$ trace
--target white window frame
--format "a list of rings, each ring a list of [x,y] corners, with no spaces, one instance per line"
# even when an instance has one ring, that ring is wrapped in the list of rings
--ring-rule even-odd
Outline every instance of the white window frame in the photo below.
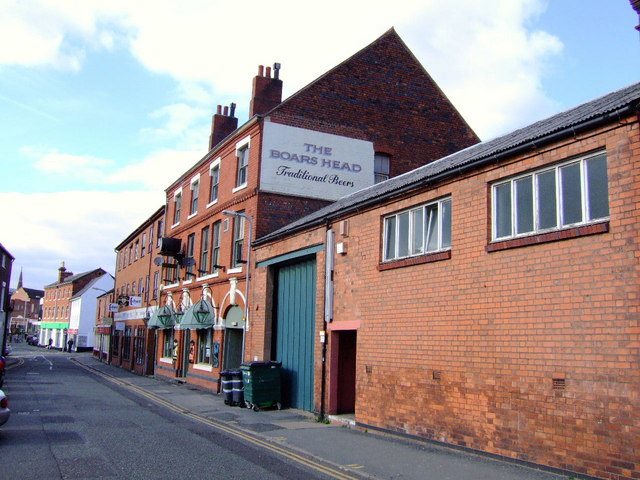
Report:
[[[236,143],[235,153],[236,157],[236,178],[235,182],[236,186],[233,188],[232,193],[234,193],[247,187],[248,181],[249,156],[250,154],[250,136],[248,136]],[[246,165],[244,166],[245,172],[245,176],[243,184],[238,184],[240,167],[239,169],[239,160],[240,162],[239,152],[245,150],[246,150]]]
[[[443,205],[448,203],[450,224],[448,225],[451,229],[452,215],[452,197],[448,196],[440,199],[422,204],[385,216],[383,223],[383,239],[382,262],[393,262],[409,258],[417,257],[451,250],[451,243],[447,244],[443,244]],[[425,230],[426,213],[427,209],[437,205],[437,247],[429,250],[426,244],[428,240]],[[402,235],[399,218],[408,215],[408,230],[406,234],[407,242],[407,255],[401,255],[399,251]],[[422,217],[422,222],[420,226],[422,239],[422,245],[419,251],[412,252],[412,248],[415,244],[416,234],[417,230],[415,222],[416,216],[421,213]],[[387,256],[388,244],[388,230],[392,217],[394,220],[394,251],[393,255]],[[449,230],[449,238],[452,242],[452,234]]]
[[[218,203],[219,193],[219,186],[221,166],[221,157],[219,157],[210,165],[209,170],[209,174],[211,181],[209,188],[208,196],[209,196],[208,200],[209,202],[206,207],[207,208]],[[211,192],[213,184],[213,180],[214,176],[213,173],[215,169],[219,173],[217,174],[216,193],[216,198],[212,200],[211,197]]]
[[[608,196],[608,159],[605,151],[599,151],[557,164],[548,166],[513,177],[495,182],[491,185],[491,216],[492,242],[501,241],[559,231],[609,220],[610,214],[596,218],[591,216],[589,198],[589,185],[586,165],[589,161],[599,157],[604,157],[607,175],[607,194]],[[580,183],[581,221],[564,223],[563,212],[562,169],[574,165],[579,165]],[[545,228],[540,226],[540,211],[539,207],[541,198],[538,196],[540,176],[554,171],[556,220],[554,226]],[[531,177],[532,230],[524,232],[518,232],[517,182]],[[498,208],[498,187],[510,184],[510,222],[511,234],[498,236],[499,213]],[[609,209],[609,202],[607,196],[607,210]]]
[[[182,211],[183,205],[182,206],[183,200],[182,191],[182,187],[181,187],[175,191],[173,195],[174,209],[173,216],[174,222],[172,226],[171,227],[172,229],[179,225],[180,223],[180,216],[182,215]],[[177,201],[177,197],[180,197],[180,213],[177,217],[177,222],[175,221],[176,219],[176,214],[175,205]]]
[[[198,174],[190,180],[190,186],[191,196],[189,200],[189,214],[187,219],[190,219],[197,215],[198,211],[198,207],[197,202],[199,201],[199,197],[201,192],[200,185],[200,174]],[[194,209],[193,205],[194,201],[193,192],[197,187],[198,195],[196,198],[196,204]]]

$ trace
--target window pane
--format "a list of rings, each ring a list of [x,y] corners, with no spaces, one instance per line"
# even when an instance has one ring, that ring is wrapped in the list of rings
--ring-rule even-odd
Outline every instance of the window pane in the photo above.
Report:
[[[412,211],[411,213],[413,225],[413,236],[411,254],[419,254],[423,252],[424,244],[424,237],[423,233],[424,227],[424,212],[422,208]]]
[[[441,216],[442,230],[441,234],[442,238],[441,244],[441,248],[447,248],[451,247],[451,220],[452,216],[451,211],[451,200],[448,200],[441,202]]]
[[[608,193],[607,163],[605,154],[586,161],[587,181],[589,216],[589,220],[607,217],[609,216]]]
[[[569,165],[560,169],[561,179],[562,218],[562,224],[565,225],[582,222],[582,216],[581,188],[580,171],[580,163]]]
[[[409,255],[409,213],[405,213],[398,216],[398,257],[405,257]]]
[[[396,216],[385,219],[385,246],[384,259],[387,260],[391,259],[395,257],[396,244],[395,240],[396,236]]]
[[[555,170],[540,173],[536,178],[537,182],[537,203],[538,225],[538,229],[544,229],[555,228],[557,225],[557,209],[556,186],[556,177]]]
[[[499,185],[497,185],[494,190],[495,198],[495,227],[496,237],[498,238],[512,235],[512,220],[511,197],[511,183],[509,182]]]
[[[426,219],[425,223],[426,237],[426,251],[433,251],[438,249],[439,240],[438,229],[438,208],[437,204],[426,206]]]
[[[533,230],[533,196],[532,177],[529,176],[518,180],[515,182],[516,196],[516,232],[517,234],[532,232]]]

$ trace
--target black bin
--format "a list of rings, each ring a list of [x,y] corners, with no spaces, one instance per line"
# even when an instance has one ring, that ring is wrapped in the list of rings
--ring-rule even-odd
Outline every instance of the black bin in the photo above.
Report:
[[[231,374],[232,397],[232,401],[231,405],[244,407],[244,398],[243,377],[242,372],[239,368],[235,370],[230,370]]]
[[[263,407],[274,406],[281,409],[281,362],[267,361],[269,362],[244,362],[241,367],[244,389],[244,400],[248,408],[252,408],[256,411]]]
[[[220,372],[221,383],[224,403],[227,405],[232,405],[233,399],[232,394],[233,396],[233,387],[231,370],[224,370]]]

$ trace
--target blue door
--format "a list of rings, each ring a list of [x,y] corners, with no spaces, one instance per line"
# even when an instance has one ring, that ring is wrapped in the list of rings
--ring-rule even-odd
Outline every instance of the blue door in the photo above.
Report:
[[[282,363],[283,403],[294,408],[313,412],[314,364],[314,348],[316,288],[316,260],[310,259],[278,267],[276,278],[276,324],[274,329],[276,352],[275,358]]]

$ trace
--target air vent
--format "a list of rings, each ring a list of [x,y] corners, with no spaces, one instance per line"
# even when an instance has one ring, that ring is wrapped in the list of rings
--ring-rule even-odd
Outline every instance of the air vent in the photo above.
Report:
[[[432,373],[432,379],[438,381],[440,381],[442,378],[442,371],[435,371],[435,369]]]
[[[566,386],[566,383],[564,378],[553,378],[552,381],[552,386],[554,390],[565,390]]]

